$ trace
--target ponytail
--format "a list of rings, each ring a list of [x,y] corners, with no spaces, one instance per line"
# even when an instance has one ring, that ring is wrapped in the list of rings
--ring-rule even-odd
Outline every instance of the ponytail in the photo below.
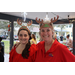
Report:
[[[22,53],[22,57],[28,59],[29,55],[30,50],[29,52],[30,45],[31,47],[30,40],[26,45],[26,46]]]

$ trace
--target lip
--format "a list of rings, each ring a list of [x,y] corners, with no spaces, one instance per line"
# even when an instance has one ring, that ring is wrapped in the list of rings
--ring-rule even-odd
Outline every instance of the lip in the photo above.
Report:
[[[26,39],[25,39],[21,41],[26,41]]]
[[[19,39],[23,41],[28,40],[26,39]]]
[[[42,36],[45,37],[50,37],[48,35],[46,36]]]

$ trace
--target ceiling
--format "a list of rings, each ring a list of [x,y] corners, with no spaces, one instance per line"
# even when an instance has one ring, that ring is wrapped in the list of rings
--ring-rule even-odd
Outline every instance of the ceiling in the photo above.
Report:
[[[69,19],[75,18],[75,12],[48,12],[48,17],[51,19],[52,18],[57,17],[55,16],[59,15],[59,20],[64,19],[68,19],[68,15],[69,15]],[[43,19],[47,16],[46,15],[47,12],[25,12],[27,13],[26,18],[33,19],[34,21],[36,17]],[[24,17],[23,12],[0,12],[2,13],[15,16]]]

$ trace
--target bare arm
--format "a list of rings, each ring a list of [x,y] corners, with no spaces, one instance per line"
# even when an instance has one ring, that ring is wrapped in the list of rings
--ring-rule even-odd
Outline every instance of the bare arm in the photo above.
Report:
[[[73,47],[73,42],[70,38],[68,45],[70,46],[68,47]]]

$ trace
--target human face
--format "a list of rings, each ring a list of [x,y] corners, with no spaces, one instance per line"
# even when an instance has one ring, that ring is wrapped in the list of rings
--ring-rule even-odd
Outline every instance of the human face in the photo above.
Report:
[[[29,39],[29,35],[27,31],[26,30],[21,30],[19,33],[18,37],[20,42],[20,43],[25,44],[27,44]]]
[[[53,32],[51,28],[47,27],[46,28],[42,28],[40,31],[40,35],[41,37],[44,41],[48,41],[52,39]]]

